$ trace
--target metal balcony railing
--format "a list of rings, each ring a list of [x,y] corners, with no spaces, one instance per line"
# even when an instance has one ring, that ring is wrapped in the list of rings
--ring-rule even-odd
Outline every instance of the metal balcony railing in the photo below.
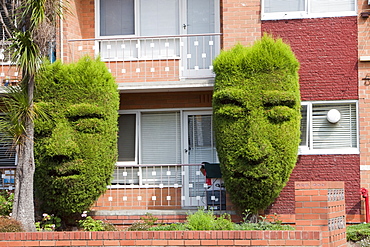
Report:
[[[177,209],[192,207],[203,207],[207,206],[207,195],[209,200],[220,200],[211,194],[210,191],[217,191],[224,190],[223,186],[212,187],[206,183],[206,178],[201,171],[201,164],[191,164],[161,165],[156,165],[131,165],[117,166],[114,173],[112,183],[108,188],[107,192],[98,200],[94,206],[94,210],[122,210]],[[214,178],[213,184],[221,183]]]
[[[106,64],[118,83],[127,82],[168,81],[177,81],[181,79],[192,78],[209,78],[214,76],[212,70],[212,60],[219,54],[220,48],[220,33],[209,33],[205,34],[180,35],[168,36],[149,36],[117,38],[78,39],[68,40],[68,49],[64,58],[70,61],[75,61],[84,55],[95,56],[99,55]]]

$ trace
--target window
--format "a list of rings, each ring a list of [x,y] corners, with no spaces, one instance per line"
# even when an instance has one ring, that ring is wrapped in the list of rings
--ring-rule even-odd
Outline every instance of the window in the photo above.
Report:
[[[180,183],[181,177],[181,167],[172,166],[175,164],[181,164],[181,146],[180,112],[176,111],[171,111],[167,112],[141,112],[130,114],[122,114],[119,118],[119,129],[118,148],[119,152],[118,163],[119,168],[115,172],[112,184],[138,185],[141,184],[155,185],[165,178],[171,184]],[[165,166],[161,168],[155,167],[152,169],[147,167],[143,168],[136,164],[151,164],[169,164],[169,166]],[[131,164],[134,166],[121,166],[126,164]]]
[[[11,137],[6,136],[5,134],[0,132],[0,168],[3,167],[8,167],[15,166],[16,158],[15,150],[16,149],[12,148],[12,141]],[[4,121],[3,119],[4,115],[1,115],[0,113],[0,121]]]
[[[175,35],[179,34],[179,0],[100,0],[100,36],[132,35],[141,36],[166,35]]]
[[[357,101],[335,101],[333,102],[302,102],[301,115],[302,113],[301,128],[301,140],[299,152],[301,154],[346,154],[359,153],[358,144]],[[335,114],[336,119],[332,120],[330,118],[331,113]]]
[[[119,117],[119,126],[118,149],[119,156],[112,184],[114,186],[126,185],[127,186],[180,186],[183,182],[184,176],[190,177],[192,182],[196,180],[192,176],[198,175],[199,168],[196,164],[207,162],[213,163],[218,161],[212,128],[212,113],[210,109],[204,110],[201,109],[192,111],[182,110],[173,110],[169,109],[164,111],[147,110],[135,111],[123,111]],[[185,168],[180,164],[192,164]],[[201,185],[204,190],[204,183]]]
[[[328,0],[324,1],[320,0],[262,0],[262,20],[284,19],[307,18],[325,17],[344,16],[356,16],[356,6],[357,2],[354,0]]]
[[[142,37],[166,35],[167,36],[178,35],[180,30],[179,17],[179,0],[99,0],[99,30],[98,36],[110,38],[117,37],[133,36]],[[134,60],[140,58],[155,58],[157,59],[173,57],[179,57],[179,39],[165,37],[163,38],[154,38],[101,41],[100,46],[102,59]]]

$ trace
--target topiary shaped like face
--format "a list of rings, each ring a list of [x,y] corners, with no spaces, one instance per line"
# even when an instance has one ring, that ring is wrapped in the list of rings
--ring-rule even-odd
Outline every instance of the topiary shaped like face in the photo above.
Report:
[[[255,213],[259,210],[264,209],[270,205],[278,195],[287,182],[296,162],[298,147],[300,139],[300,99],[298,79],[298,72],[299,64],[289,47],[280,40],[276,41],[269,36],[265,36],[248,49],[238,45],[231,50],[221,53],[214,63],[214,70],[216,75],[215,87],[213,97],[214,125],[218,153],[226,186],[232,201],[241,210],[248,209]]]
[[[42,201],[43,209],[62,217],[66,217],[75,213],[80,213],[84,210],[88,209],[91,205],[105,190],[110,181],[117,155],[116,141],[117,137],[117,122],[119,97],[114,80],[103,63],[99,61],[92,60],[86,57],[82,59],[76,64],[64,65],[58,62],[49,66],[38,79],[36,99],[36,105],[40,106],[49,116],[48,120],[38,118],[35,123],[35,153],[36,165],[35,182],[38,198]]]

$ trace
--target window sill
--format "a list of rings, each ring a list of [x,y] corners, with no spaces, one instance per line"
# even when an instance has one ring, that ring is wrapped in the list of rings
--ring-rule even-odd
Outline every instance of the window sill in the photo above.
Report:
[[[305,12],[285,12],[269,13],[265,13],[261,15],[261,20],[281,20],[298,19],[319,18],[338,17],[353,16],[357,16],[357,15],[356,11],[345,11],[343,12],[323,13],[309,14]]]
[[[298,152],[298,155],[332,155],[351,154],[360,154],[359,149],[355,148],[345,148],[343,149],[314,149],[310,150],[306,149],[304,150],[300,149]]]

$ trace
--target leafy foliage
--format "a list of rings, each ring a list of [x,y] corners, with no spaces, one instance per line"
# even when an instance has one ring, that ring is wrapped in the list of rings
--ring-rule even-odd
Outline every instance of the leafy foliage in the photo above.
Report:
[[[13,204],[14,198],[14,193],[12,193],[6,190],[0,190],[0,216],[9,216],[12,211]]]
[[[59,217],[52,215],[51,215],[44,213],[43,216],[42,220],[35,223],[36,229],[38,231],[52,231],[56,230],[61,227],[61,220]]]
[[[160,231],[181,231],[192,230],[196,231],[205,230],[294,230],[294,228],[290,226],[281,224],[281,221],[275,220],[274,219],[271,221],[263,217],[260,217],[259,221],[254,223],[247,221],[240,224],[236,224],[231,221],[231,217],[229,214],[225,214],[218,216],[214,215],[213,211],[204,211],[204,209],[198,209],[198,211],[192,214],[188,215],[186,222],[182,223],[166,225],[161,224],[157,226],[149,227],[143,227],[145,222],[141,222],[141,230]]]
[[[257,41],[252,47],[245,47],[237,45],[231,50],[222,52],[214,61],[214,70],[216,74],[213,100],[214,126],[217,150],[221,165],[222,174],[233,204],[242,212],[247,208],[254,214],[266,208],[273,202],[287,182],[296,162],[300,135],[300,98],[298,78],[298,72],[299,64],[289,46],[280,39],[276,40],[265,34],[261,40]]]
[[[367,239],[368,238],[370,238],[370,224],[363,223],[363,224],[352,225],[347,227],[347,241],[353,241],[355,242]]]
[[[117,125],[119,98],[116,83],[102,61],[85,57],[75,64],[63,64],[59,61],[49,65],[45,69],[37,78],[38,85],[35,97],[35,105],[43,109],[48,118],[38,118],[35,122],[35,154],[36,166],[35,179],[36,195],[42,202],[42,210],[60,216],[63,221],[72,218],[81,212],[88,209],[99,196],[103,193],[110,182],[117,156]]]
[[[23,231],[22,224],[18,221],[8,216],[0,216],[0,232],[21,232]]]
[[[126,229],[128,231],[144,231],[148,230],[156,224],[158,220],[159,219],[155,217],[151,214],[146,212],[145,216],[140,217],[141,222],[134,222],[131,226]]]
[[[87,216],[85,219],[79,220],[79,225],[83,230],[88,231],[114,231],[117,229],[111,224],[107,223],[100,220],[94,220],[91,216]]]

